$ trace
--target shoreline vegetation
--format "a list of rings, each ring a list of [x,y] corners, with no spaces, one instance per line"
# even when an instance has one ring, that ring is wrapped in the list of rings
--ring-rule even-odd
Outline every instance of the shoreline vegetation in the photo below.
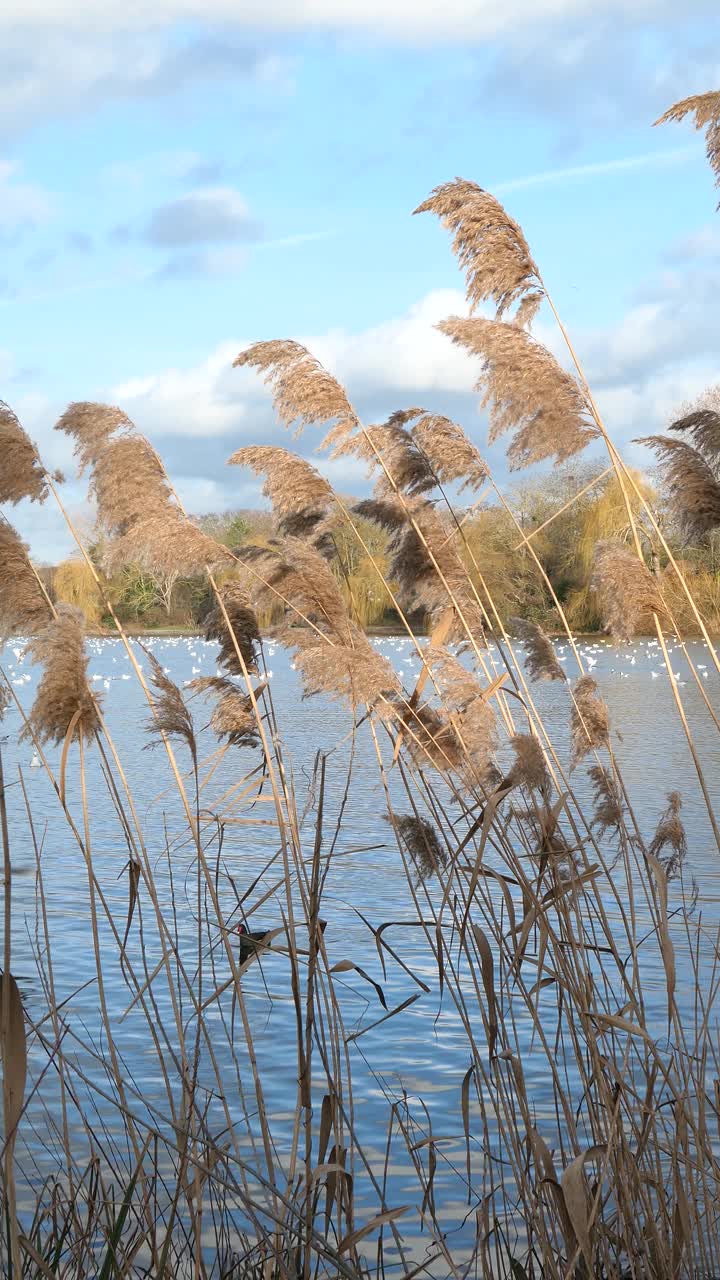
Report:
[[[455,509],[464,532],[460,551],[464,567],[476,586],[478,563],[505,624],[514,616],[561,635],[555,600],[559,601],[574,632],[586,634],[602,633],[606,623],[596,575],[596,548],[602,541],[631,545],[635,530],[647,544],[654,529],[641,504],[646,501],[668,547],[649,557],[649,567],[672,597],[674,613],[685,635],[702,633],[669,565],[669,553],[698,603],[710,634],[720,635],[720,532],[686,527],[677,511],[671,475],[659,468],[652,484],[635,472],[633,476],[641,500],[627,512],[618,482],[600,463],[567,463],[552,474],[513,488],[501,504]],[[213,599],[205,576],[162,571],[130,560],[106,580],[105,589],[122,626],[133,633],[200,631]],[[391,558],[389,532],[361,515],[354,516],[361,544],[336,520],[325,531],[336,551],[331,565],[355,621],[370,634],[390,628],[401,633],[406,628],[392,602],[399,584],[384,580]],[[98,527],[87,538],[90,564],[79,553],[56,566],[38,566],[38,572],[53,603],[80,607],[90,633],[116,630],[93,573],[103,571],[104,535]],[[244,510],[194,517],[193,525],[239,557],[245,548],[271,547],[274,535],[271,513]],[[283,605],[270,600],[259,616],[264,631],[282,625]],[[420,606],[409,620],[418,635],[432,630],[432,617]],[[720,410],[720,393],[710,391],[704,401]],[[653,634],[652,619],[648,611],[641,621],[645,634]],[[363,508],[356,498],[344,498],[346,510]]]
[[[55,425],[70,441],[97,508],[97,528],[86,538],[67,515],[60,476],[50,473],[10,407],[0,408],[0,609],[5,638],[30,636],[29,657],[41,670],[30,699],[0,670],[0,714],[12,704],[49,784],[43,810],[19,769],[5,787],[6,742],[0,742],[0,829],[4,876],[0,1040],[4,1120],[0,1269],[17,1280],[387,1280],[387,1276],[508,1280],[696,1280],[719,1276],[720,944],[706,926],[682,809],[688,796],[708,855],[720,854],[718,792],[696,732],[720,732],[720,719],[684,636],[702,635],[715,682],[720,494],[720,390],[668,411],[668,431],[648,441],[659,461],[652,487],[623,461],[521,227],[487,190],[459,177],[436,188],[415,212],[438,218],[464,275],[469,313],[438,325],[472,362],[491,441],[504,436],[513,472],[555,464],[560,486],[542,476],[508,496],[461,425],[418,407],[398,408],[381,425],[362,422],[345,387],[294,339],[255,342],[235,360],[266,380],[280,424],[323,435],[324,456],[363,461],[373,482],[370,498],[345,499],[307,459],[279,446],[243,446],[228,461],[259,476],[271,511],[263,532],[185,513],[158,453],[118,406],[75,401]],[[615,751],[625,706],[611,713],[576,641],[591,619],[624,644],[649,628],[663,654],[672,727],[687,751],[662,805],[649,824]],[[141,729],[169,782],[155,801],[155,826],[124,765],[130,745],[114,739],[88,675],[87,628],[111,619],[148,708]],[[355,897],[344,818],[358,773],[358,735],[375,771],[372,791],[402,889],[402,918],[372,919]],[[440,1053],[443,1011],[451,1009],[466,1068],[442,1082],[453,1101],[451,1129],[434,1130],[432,1098],[392,1090],[372,1052],[409,1009],[428,1058]],[[268,633],[290,653],[304,693],[334,698],[346,714],[342,743],[298,762],[288,745],[297,721],[280,719],[264,660]],[[169,619],[181,590],[206,639],[218,646],[218,674],[178,686],[148,648],[142,666],[128,631],[160,603]],[[47,876],[52,851],[86,878],[86,902],[74,904],[73,952],[91,963],[92,1018],[84,1017],[55,934]],[[56,502],[79,554],[49,578],[33,564],[6,511],[23,501]],[[291,1026],[279,1062],[264,1062],[244,978],[282,965]],[[420,617],[431,632],[407,685],[364,631],[392,608],[411,644]],[[720,185],[720,91],[675,103],[661,122],[690,118],[705,132],[709,163]],[[18,918],[12,863],[22,848],[34,869],[35,923]],[[356,1083],[365,1066],[387,1105],[387,1135],[378,1146]],[[365,945],[350,946],[328,920],[341,893],[362,925]],[[563,364],[532,335],[539,310],[559,323]],[[273,1073],[283,1069],[296,1104],[273,1108]],[[678,636],[687,680],[675,680],[667,647]],[[268,862],[248,875],[246,854],[255,834]],[[602,478],[581,469],[587,449],[604,450]],[[216,790],[212,778],[221,759],[232,767],[232,787]],[[566,672],[547,635],[559,628],[569,648]],[[451,1205],[441,1195],[448,1167],[461,1190]],[[304,698],[288,714],[313,724],[313,705]],[[128,889],[121,913],[111,908],[119,877]],[[161,1101],[150,1106],[141,1085],[153,1078]],[[142,1078],[126,1067],[141,1042]],[[20,984],[31,955],[34,991]],[[548,497],[531,509],[517,492]],[[347,988],[365,1002],[359,1020]]]

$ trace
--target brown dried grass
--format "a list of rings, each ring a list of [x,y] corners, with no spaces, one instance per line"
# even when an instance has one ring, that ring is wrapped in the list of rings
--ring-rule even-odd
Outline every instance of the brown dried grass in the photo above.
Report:
[[[607,707],[603,700],[597,696],[597,683],[590,675],[582,675],[573,686],[573,704],[571,716],[571,769],[575,767],[589,752],[609,745],[609,717]]]
[[[321,694],[345,700],[353,709],[362,704],[373,706],[381,700],[391,699],[400,693],[400,682],[390,662],[377,651],[359,628],[352,627],[350,642],[330,644],[308,628],[289,627],[279,634],[282,642],[293,650],[294,662],[301,675],[305,697]],[[384,717],[391,714],[391,707],[380,707],[380,712]]]
[[[682,806],[682,799],[679,791],[670,791],[667,796],[667,805],[658,822],[648,853],[660,861],[669,879],[679,874],[686,859],[688,850],[686,833],[680,817]]]
[[[335,498],[330,484],[309,462],[288,450],[273,446],[247,446],[235,452],[228,460],[229,464],[249,467],[256,474],[265,476],[262,492],[271,502],[279,531],[292,536],[307,536],[314,532],[318,524],[325,518],[335,505]]]
[[[202,573],[206,566],[214,567],[232,561],[232,554],[189,520],[180,509],[175,499],[159,456],[145,438],[133,432],[115,440],[95,441],[91,487],[97,503],[99,521],[109,536],[104,558],[106,571],[112,574],[127,565],[135,564],[147,570],[166,574],[177,572],[187,575]]]
[[[593,786],[593,813],[592,826],[598,829],[601,834],[619,834],[623,827],[625,819],[625,811],[621,789],[617,781],[605,767],[596,763],[588,769],[588,776]]]
[[[531,323],[542,300],[543,290],[538,271],[521,227],[509,215],[497,199],[475,183],[458,177],[435,188],[429,197],[414,210],[415,214],[429,212],[436,215],[453,236],[453,250],[466,277],[466,294],[472,309],[490,298],[496,304],[498,318],[518,303],[516,323]]]
[[[528,673],[532,680],[566,680],[566,675],[557,657],[551,641],[539,625],[514,616],[510,621],[526,647],[525,661]]]
[[[335,443],[359,426],[359,421],[341,385],[302,344],[292,340],[272,340],[254,344],[237,356],[233,367],[252,366],[265,374],[264,381],[271,386],[275,412],[287,428],[299,422],[298,432],[306,425],[333,424],[323,444]]]
[[[25,737],[34,736],[40,742],[51,742],[57,745],[64,742],[73,724],[72,737],[92,737],[101,726],[95,696],[91,691],[87,678],[88,657],[85,648],[85,623],[82,611],[72,606],[62,604],[57,607],[57,614],[28,644],[27,651],[33,660],[44,667],[24,733]]]
[[[133,430],[133,423],[120,408],[102,403],[90,402],[74,402],[69,405],[56,424],[55,429],[69,435],[74,441],[74,453],[78,459],[81,472],[94,463],[103,451],[113,433],[119,430]]]
[[[651,436],[638,439],[634,442],[645,444],[652,448],[658,456],[674,513],[686,536],[691,539],[703,537],[720,525],[720,484],[706,460],[700,452],[684,441],[661,436]]]
[[[275,604],[279,591],[296,616],[300,615],[343,644],[350,643],[352,627],[336,577],[318,550],[297,538],[287,537],[281,540],[272,541],[266,546],[244,548],[240,557],[252,565],[259,577],[248,577],[247,585],[254,605]]]
[[[218,593],[225,611],[217,601],[205,620],[204,633],[206,640],[219,643],[218,664],[231,675],[243,675],[243,663],[247,672],[256,672],[260,634],[257,618],[246,590],[239,582],[230,580],[218,586]],[[242,659],[238,655],[238,648]]]
[[[425,414],[412,428],[413,439],[428,461],[437,480],[444,485],[460,481],[459,490],[469,489],[478,490],[490,475],[487,466],[476,448],[459,425],[443,415]]]
[[[409,814],[393,814],[392,823],[403,846],[409,855],[416,870],[418,884],[425,883],[435,875],[447,867],[449,856],[448,848],[442,843],[434,826],[421,815]]]
[[[526,733],[517,733],[510,740],[514,755],[514,761],[502,785],[524,786],[530,790],[539,791],[545,799],[550,796],[551,784],[544,754],[540,742],[534,734]]]
[[[369,472],[380,470],[375,492],[379,498],[386,494],[390,496],[398,489],[411,497],[425,493],[436,487],[436,479],[428,460],[404,425],[410,418],[424,412],[418,409],[395,412],[386,423],[369,426],[365,431],[346,438],[332,451],[335,457],[351,454],[369,463]]]
[[[476,386],[482,393],[481,406],[490,410],[489,440],[493,442],[508,431],[516,433],[507,454],[511,468],[518,469],[549,458],[562,462],[580,452],[598,433],[597,427],[591,423],[586,403],[578,382],[559,365],[549,351],[518,326],[480,318],[453,317],[440,323],[437,327],[456,344],[462,346],[482,360],[482,371]]]
[[[706,154],[711,169],[715,175],[716,185],[720,187],[720,91],[712,91],[704,94],[690,96],[674,104],[663,113],[654,123],[658,125],[670,122],[682,121],[688,115],[694,116],[694,125],[697,130],[706,129]]]
[[[652,616],[665,617],[667,612],[661,595],[659,583],[647,567],[626,544],[603,540],[596,547],[593,574],[591,585],[599,594],[606,628],[618,640],[628,641],[643,631],[643,623],[652,625]]]
[[[0,399],[0,503],[9,502],[15,504],[25,498],[42,503],[48,495],[46,474],[33,445],[10,406]]]
[[[15,634],[31,634],[46,626],[52,615],[51,607],[42,591],[29,559],[29,549],[15,530],[4,518],[0,517],[0,638],[6,639]]]
[[[146,730],[150,739],[148,746],[156,745],[164,738],[182,740],[189,749],[195,768],[197,765],[197,745],[192,717],[186,705],[182,694],[176,683],[170,679],[153,653],[146,646],[140,645],[150,664],[151,681],[154,688],[154,711],[146,723]]]
[[[190,681],[187,687],[197,694],[215,694],[215,705],[212,712],[210,724],[220,740],[226,741],[230,746],[256,748],[260,745],[260,734],[251,698],[229,679],[224,677],[200,677]]]
[[[670,430],[689,434],[695,447],[704,457],[711,467],[720,461],[720,409],[707,406],[698,406],[673,421],[670,425]],[[708,390],[703,398],[712,398],[720,407],[720,386]]]

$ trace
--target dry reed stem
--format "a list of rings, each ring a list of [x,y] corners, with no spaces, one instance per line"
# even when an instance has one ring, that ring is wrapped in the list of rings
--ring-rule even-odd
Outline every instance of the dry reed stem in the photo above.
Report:
[[[299,431],[305,425],[334,423],[323,444],[334,443],[355,429],[360,424],[343,388],[301,344],[292,340],[273,340],[254,344],[240,354],[234,362],[233,367],[252,366],[265,374],[264,381],[271,386],[274,408],[280,419],[288,428],[299,421]]]
[[[531,323],[542,300],[543,292],[537,267],[532,258],[522,229],[508,214],[496,198],[473,182],[457,178],[437,187],[425,201],[414,210],[415,214],[429,212],[438,216],[441,224],[453,233],[453,250],[466,276],[466,295],[473,311],[481,302],[492,299],[496,305],[498,318],[518,303],[516,323]]]
[[[640,632],[642,623],[651,619],[653,614],[664,618],[667,613],[661,594],[658,581],[643,562],[625,544],[603,540],[596,546],[591,586],[599,593],[606,629],[618,640],[629,641]]]
[[[675,103],[662,114],[654,123],[658,125],[670,122],[682,121],[688,114],[694,117],[694,125],[697,130],[706,129],[706,152],[709,165],[716,177],[716,185],[720,187],[720,91],[712,91],[703,94],[691,96]]]
[[[46,625],[52,616],[52,609],[39,584],[29,558],[29,550],[12,526],[0,516],[0,638],[7,638],[15,634],[31,634]]]
[[[85,649],[85,624],[82,612],[71,606],[59,604],[56,615],[30,642],[26,649],[33,661],[42,664],[44,668],[29,717],[30,731],[41,743],[52,742],[57,745],[64,742],[72,725],[74,736],[91,738],[100,727],[96,698],[89,686],[87,678],[88,658]]]
[[[476,386],[482,392],[481,407],[489,409],[489,438],[491,442],[510,430],[516,433],[507,453],[511,468],[515,470],[552,457],[562,462],[581,451],[598,433],[588,415],[588,407],[577,381],[559,365],[551,353],[518,326],[480,318],[452,317],[436,326],[457,345],[463,346],[482,361],[482,370]]]
[[[25,498],[35,501],[44,502],[49,493],[45,472],[38,458],[36,450],[10,406],[0,399],[0,504],[7,502],[15,504]]]

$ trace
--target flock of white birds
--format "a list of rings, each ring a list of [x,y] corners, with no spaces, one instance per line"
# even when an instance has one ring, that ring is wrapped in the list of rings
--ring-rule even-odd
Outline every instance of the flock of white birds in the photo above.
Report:
[[[620,646],[605,642],[578,640],[577,648],[587,672],[624,678],[643,673],[654,679],[662,674],[666,665],[659,641],[651,639],[639,639],[630,646]],[[223,675],[216,665],[217,645],[196,636],[156,636],[143,639],[141,643],[163,661],[165,673],[182,685],[199,675]],[[117,682],[131,680],[130,659],[121,640],[115,637],[93,637],[88,640],[91,682],[107,691]],[[0,663],[13,685],[19,687],[33,684],[39,670],[28,658],[23,640],[18,640],[14,646],[0,651]],[[407,636],[382,636],[373,638],[373,642],[400,670],[403,665],[419,664],[420,659],[413,641]],[[671,671],[680,684],[687,682],[688,670],[681,643],[667,644],[668,655],[677,655],[678,670]],[[568,673],[572,679],[575,663],[569,642],[555,641],[555,648],[559,661],[568,665]],[[700,675],[708,679],[708,663],[696,661],[701,649],[707,651],[707,643],[695,641],[692,646],[695,666]],[[277,644],[271,640],[264,643],[266,663],[277,651]],[[497,647],[490,643],[488,651],[491,665],[500,665]],[[138,663],[142,668],[144,655],[139,642],[131,640]],[[523,647],[519,643],[515,651],[522,657]],[[267,669],[263,675],[272,678],[274,671]],[[425,637],[419,639],[420,647],[426,643]]]

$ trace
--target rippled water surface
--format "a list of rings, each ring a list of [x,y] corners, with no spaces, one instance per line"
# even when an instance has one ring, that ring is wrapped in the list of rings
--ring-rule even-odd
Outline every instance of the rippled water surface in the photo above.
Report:
[[[384,976],[372,936],[358,909],[370,924],[417,921],[418,915],[390,828],[371,734],[361,726],[349,761],[349,712],[319,698],[303,701],[287,653],[271,643],[265,648],[274,704],[300,813],[306,808],[317,751],[328,751],[323,850],[334,849],[322,903],[330,960],[351,959],[381,984],[389,1010],[421,992],[412,1006],[350,1042],[356,1112],[366,1158],[379,1174],[385,1160],[390,1104],[407,1094],[419,1140],[430,1130],[444,1137],[435,1188],[436,1202],[445,1199],[451,1233],[462,1234],[466,1205],[460,1090],[470,1060],[465,1033],[450,1000],[439,998],[437,965],[420,928],[396,926],[385,935],[429,991],[425,992],[390,958]],[[91,925],[87,867],[44,770],[32,766],[32,746],[18,742],[21,714],[11,706],[3,730],[13,866],[13,963],[32,1021],[42,1022],[48,1007],[35,956],[45,949],[35,861],[39,858],[57,1001],[69,1025],[64,1047],[89,1079],[114,1094],[101,1065],[104,1051]],[[603,642],[581,642],[582,655],[609,706],[613,737],[639,826],[650,838],[670,788],[682,792],[688,841],[687,882],[695,879],[709,953],[719,919],[720,859],[657,643],[642,641],[619,648]],[[165,752],[145,749],[148,708],[120,640],[91,641],[91,672],[134,799],[162,901],[189,973],[197,969],[196,871]],[[269,789],[254,804],[237,796],[238,783],[257,762],[258,754],[245,749],[227,752],[202,791],[202,811],[227,818],[217,873],[218,894],[228,917],[244,894],[247,911],[283,876]],[[295,1024],[287,957],[279,954],[251,967],[244,980],[247,1011],[279,1152],[289,1143],[297,1091]],[[89,830],[94,872],[122,939],[128,911],[127,845],[94,748],[87,749],[87,814],[82,811],[76,746],[67,763],[68,806],[79,831]],[[165,1114],[166,1096],[146,1020],[132,1003],[110,927],[101,910],[98,927],[105,974],[105,998],[117,1035],[132,1107],[151,1116]],[[56,1118],[56,1077],[44,1051],[34,1047],[30,1073],[46,1072],[31,1102],[17,1154],[35,1181],[49,1170],[47,1105]],[[720,738],[679,646],[669,655],[693,729],[709,793],[720,802]],[[194,637],[148,641],[157,659],[178,684],[216,671],[216,648]],[[239,1081],[220,1024],[217,1043],[232,1115],[239,1113],[241,1086],[251,1095],[247,1049],[236,1010],[223,1003],[208,1009],[209,1021],[235,1017],[234,1044]],[[385,1013],[371,984],[350,972],[341,976],[346,1036],[362,1030]],[[533,694],[564,765],[569,758],[567,690],[554,684],[533,686]],[[127,957],[141,974],[141,937],[151,974],[160,957],[151,906],[143,892],[128,938]],[[404,1142],[394,1139],[390,1162],[390,1202],[418,1204],[418,1190]],[[39,677],[18,646],[5,649],[2,662],[21,704],[28,709]],[[421,665],[409,639],[376,639],[411,689]],[[704,694],[720,712],[720,681],[704,644],[690,645]],[[218,744],[207,726],[210,708],[197,700],[191,705],[200,737],[201,777],[209,775]],[[540,1124],[555,1125],[542,1069],[528,1052],[527,1074]],[[220,945],[203,956],[203,994],[209,994],[230,972]],[[660,1023],[664,1015],[665,976],[659,966],[648,973],[646,991]],[[280,926],[280,892],[252,914],[251,928]],[[678,993],[691,1001],[686,939],[678,935]],[[208,1078],[207,1115],[219,1134],[226,1119]],[[159,1016],[173,1026],[166,985],[155,982]],[[396,771],[389,774],[392,793],[400,812],[408,809]],[[315,814],[310,806],[303,832],[309,858],[313,845]],[[558,654],[571,677],[576,674],[571,650],[558,643]],[[217,861],[216,830],[208,822],[208,857]],[[60,772],[60,750],[48,749],[47,758],[57,776]],[[577,770],[579,794],[588,797],[585,768]],[[111,1102],[97,1119],[113,1126]],[[178,760],[187,769],[188,753],[179,747]],[[97,1045],[96,1061],[80,1041]],[[352,783],[345,798],[348,764],[352,763]],[[147,669],[147,657],[136,647],[139,662]],[[419,1224],[409,1215],[408,1232]]]

